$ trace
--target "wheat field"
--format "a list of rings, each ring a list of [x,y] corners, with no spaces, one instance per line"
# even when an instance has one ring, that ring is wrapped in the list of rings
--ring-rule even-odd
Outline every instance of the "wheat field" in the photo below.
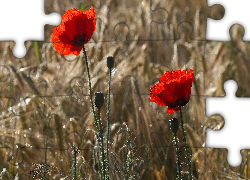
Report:
[[[113,56],[115,60],[115,65],[112,71],[110,113],[111,129],[110,170],[110,179],[128,179],[171,180],[176,178],[176,155],[169,123],[173,117],[180,117],[178,112],[168,115],[166,107],[160,106],[150,101],[149,90],[166,71],[192,68],[195,72],[190,101],[183,109],[184,125],[186,131],[191,153],[190,157],[194,179],[204,180],[211,179],[246,179],[250,177],[250,172],[248,158],[248,150],[242,150],[243,162],[239,167],[233,168],[227,163],[227,150],[206,148],[206,129],[220,130],[224,124],[224,118],[218,114],[206,118],[205,105],[207,96],[226,96],[222,84],[229,79],[233,79],[237,81],[239,87],[237,93],[237,97],[248,97],[250,93],[250,77],[248,72],[250,68],[250,62],[249,43],[241,41],[245,31],[241,25],[234,25],[230,30],[231,42],[206,41],[206,22],[208,17],[219,19],[224,15],[224,9],[219,7],[212,10],[207,7],[206,1],[190,0],[185,1],[177,0],[144,0],[99,0],[83,2],[84,8],[88,9],[92,5],[96,8],[97,16],[96,30],[91,40],[86,46],[91,77],[92,92],[102,92],[105,96],[105,105],[101,110],[101,117],[104,135],[107,131],[107,98],[109,74],[105,59],[109,56]],[[76,155],[77,169],[77,179],[100,179],[99,164],[100,153],[96,138],[96,128],[93,115],[91,111],[86,67],[83,52],[78,56],[64,56],[57,53],[50,41],[54,26],[45,25],[45,42],[26,41],[27,55],[21,59],[15,58],[12,53],[15,42],[0,42],[0,82],[1,86],[0,107],[0,135],[1,144],[0,153],[0,174],[2,179],[73,179],[74,147],[79,148]],[[62,16],[69,8],[82,8],[80,0],[45,0],[45,13],[59,12]],[[182,165],[182,172],[184,179],[188,179],[188,170],[181,131],[178,134]]]

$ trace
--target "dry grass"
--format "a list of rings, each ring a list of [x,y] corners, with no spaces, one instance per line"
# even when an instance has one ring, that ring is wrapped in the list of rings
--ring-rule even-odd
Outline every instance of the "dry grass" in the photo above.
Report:
[[[224,123],[223,117],[217,115],[207,118],[205,112],[205,96],[224,96],[223,83],[231,77],[238,82],[239,88],[236,96],[250,96],[249,72],[250,66],[249,42],[242,42],[243,30],[241,26],[234,26],[231,30],[232,42],[217,42],[205,41],[206,19],[209,15],[215,18],[220,18],[224,13],[222,9],[211,11],[206,7],[206,2],[194,1],[166,1],[153,0],[152,5],[150,1],[126,0],[104,0],[95,3],[98,18],[96,31],[91,40],[86,46],[92,81],[93,92],[102,91],[107,98],[108,82],[108,69],[106,65],[106,57],[112,55],[115,60],[115,68],[112,72],[111,121],[112,126],[111,131],[112,146],[110,157],[110,179],[174,179],[176,172],[176,157],[174,147],[172,143],[168,120],[174,116],[179,117],[178,113],[168,116],[166,107],[162,107],[149,101],[149,88],[155,84],[165,71],[191,68],[195,70],[195,74],[191,100],[184,109],[184,115],[185,127],[192,154],[192,168],[195,179],[245,179],[250,176],[248,157],[248,151],[242,151],[243,159],[242,166],[235,168],[230,167],[227,162],[227,150],[205,148],[206,128],[220,129]],[[23,59],[16,59],[12,54],[13,42],[1,42],[0,55],[0,64],[6,66],[10,71],[1,66],[0,77],[1,82],[0,111],[1,128],[0,169],[7,168],[1,174],[4,179],[14,179],[17,173],[20,179],[31,179],[35,169],[39,171],[39,167],[33,164],[45,164],[45,142],[48,135],[47,158],[47,164],[51,175],[46,175],[46,179],[57,179],[62,178],[73,179],[73,144],[79,148],[77,171],[78,176],[84,179],[99,179],[98,166],[97,162],[100,155],[95,137],[96,131],[93,115],[90,111],[88,83],[85,65],[82,54],[77,57],[64,57],[58,54],[49,42],[54,28],[46,25],[45,43],[39,41],[41,64],[38,64],[33,42],[26,42],[28,53]],[[68,1],[60,0],[52,1],[46,0],[46,13],[56,11],[63,15],[69,8],[78,7],[79,2],[75,0]],[[106,127],[107,118],[105,105],[101,112],[102,124]],[[179,133],[181,156],[181,160],[185,161],[182,137]],[[187,165],[183,164],[183,175],[188,178]],[[162,7],[166,10],[151,11]],[[85,6],[92,4],[86,0]],[[41,173],[34,178],[42,178]]]

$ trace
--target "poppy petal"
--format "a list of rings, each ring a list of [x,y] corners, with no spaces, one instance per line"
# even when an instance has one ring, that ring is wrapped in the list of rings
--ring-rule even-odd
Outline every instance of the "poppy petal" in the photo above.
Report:
[[[58,26],[55,27],[52,36],[52,43],[58,53],[64,55],[71,55],[69,54],[79,55],[82,49],[83,44],[87,44],[90,40],[96,28],[96,15],[95,10],[92,6],[88,11],[84,11],[80,10],[74,8],[67,11],[62,17],[62,23]]]
[[[178,111],[178,107],[180,106],[182,107],[187,104],[190,98],[191,93],[191,89],[193,80],[194,72],[191,68],[186,71],[184,70],[168,71],[159,79],[159,83],[154,85],[150,90],[150,101],[154,102],[162,106],[168,106],[168,113],[170,114],[174,112],[174,111]]]

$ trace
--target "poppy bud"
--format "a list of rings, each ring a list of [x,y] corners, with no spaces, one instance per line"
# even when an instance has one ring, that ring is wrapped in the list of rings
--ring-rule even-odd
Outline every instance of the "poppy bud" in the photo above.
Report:
[[[99,172],[99,167],[97,163],[93,163],[95,164],[93,166],[95,171],[98,172]]]
[[[179,124],[178,119],[174,117],[173,119],[169,120],[170,122],[170,127],[173,133],[176,134],[179,128]]]
[[[96,92],[98,93],[95,93],[95,106],[99,109],[103,106],[104,100],[104,94],[100,92]]]
[[[112,56],[108,56],[110,57],[107,57],[107,66],[110,70],[114,65],[114,58]]]

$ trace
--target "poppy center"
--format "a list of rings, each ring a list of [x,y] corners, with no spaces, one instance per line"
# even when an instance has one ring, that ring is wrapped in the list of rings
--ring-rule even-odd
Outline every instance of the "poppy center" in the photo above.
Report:
[[[88,42],[86,38],[86,34],[84,33],[85,34],[75,35],[75,36],[73,40],[73,46],[82,46],[82,45],[87,43]]]
[[[175,104],[168,106],[172,108],[180,106],[184,106],[189,102],[189,98],[188,101],[186,97],[185,99],[181,99],[175,102],[173,103]]]

